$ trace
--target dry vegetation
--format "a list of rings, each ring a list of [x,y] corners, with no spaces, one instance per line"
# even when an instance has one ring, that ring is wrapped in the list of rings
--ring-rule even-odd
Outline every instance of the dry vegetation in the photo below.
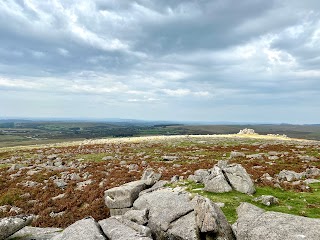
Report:
[[[247,154],[266,153],[272,151],[281,152],[279,159],[275,160],[269,160],[267,154],[260,159],[250,159],[243,157],[233,159],[229,161],[241,163],[252,176],[257,186],[270,186],[274,187],[272,182],[262,179],[262,174],[269,173],[272,177],[284,169],[301,172],[311,167],[320,167],[320,142],[275,139],[222,137],[198,136],[160,138],[162,137],[95,141],[83,143],[64,144],[49,146],[41,146],[0,149],[0,206],[6,206],[0,209],[0,217],[22,213],[31,213],[39,216],[33,224],[35,226],[47,227],[51,226],[64,227],[86,216],[92,215],[97,221],[108,217],[109,212],[103,201],[103,194],[105,190],[140,178],[145,168],[152,168],[162,173],[162,179],[169,179],[176,174],[186,178],[196,170],[201,168],[210,169],[218,160],[228,159],[231,151],[240,151]],[[297,191],[311,191],[302,184],[295,185],[283,183],[281,187],[285,189],[293,189]],[[177,156],[176,161],[163,161],[163,156]],[[64,187],[56,186],[59,179],[68,185]],[[302,160],[301,156],[313,157],[311,161]],[[86,182],[87,186],[79,187],[79,182]],[[12,207],[18,207],[15,212]],[[102,160],[107,155],[108,159]]]

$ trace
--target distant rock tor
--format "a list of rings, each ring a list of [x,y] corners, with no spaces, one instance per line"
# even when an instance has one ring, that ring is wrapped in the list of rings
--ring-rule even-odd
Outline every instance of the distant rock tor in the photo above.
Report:
[[[240,130],[238,134],[240,134],[241,135],[242,134],[255,135],[258,133],[255,133],[255,130],[246,128],[241,130]]]

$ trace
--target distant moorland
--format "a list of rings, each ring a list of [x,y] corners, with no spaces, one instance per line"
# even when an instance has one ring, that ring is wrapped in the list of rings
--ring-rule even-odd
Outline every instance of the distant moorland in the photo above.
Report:
[[[141,136],[156,135],[195,135],[220,134],[237,133],[240,129],[247,128],[251,128],[260,134],[284,134],[289,137],[296,138],[316,140],[320,140],[320,125],[297,125],[281,124],[277,125],[273,124],[233,125],[193,125],[172,123],[148,122],[138,121],[134,122],[130,121],[108,122],[91,122],[69,121],[38,121],[16,120],[0,120],[0,147],[61,142],[77,140],[103,138]]]

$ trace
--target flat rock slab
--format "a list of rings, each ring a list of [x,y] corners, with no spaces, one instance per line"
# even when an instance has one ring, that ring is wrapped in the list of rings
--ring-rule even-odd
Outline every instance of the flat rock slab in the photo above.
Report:
[[[5,239],[13,234],[31,223],[33,219],[33,216],[32,216],[20,215],[22,216],[8,217],[0,219],[0,240],[1,240]]]
[[[275,212],[269,211],[267,212],[259,208],[248,203],[242,203],[237,210],[239,217],[235,225],[236,226],[237,238],[239,240],[248,240],[246,239],[255,240],[302,240],[306,239],[311,240],[320,240],[320,219],[316,219]]]
[[[110,218],[99,221],[99,223],[105,235],[111,240],[152,240],[152,238],[141,236],[138,232],[122,223],[115,218],[112,217]]]
[[[157,182],[152,186],[153,187],[144,190],[139,193],[139,197],[140,196],[144,194],[149,193],[153,191],[157,190],[164,187],[168,182],[169,184],[169,182],[165,180],[161,180]]]
[[[98,224],[94,219],[90,217],[91,218],[86,218],[78,221],[74,223],[65,229],[64,229],[62,233],[59,234],[52,238],[52,240],[78,240],[82,239],[91,240],[104,240],[106,239]]]
[[[142,190],[146,189],[147,185],[146,186],[146,181],[142,180],[140,180],[136,181],[130,182],[121,186],[106,190],[105,193],[105,203],[108,208],[113,208],[117,209],[126,208],[130,208],[135,200],[138,198],[139,194]]]
[[[62,229],[58,228],[45,228],[31,227],[27,226],[25,227],[14,234],[10,237],[9,236],[8,240],[14,239],[25,240],[48,240],[56,236],[61,233]]]
[[[147,208],[149,211],[149,223],[148,225],[152,230],[157,229],[164,231],[168,230],[170,223],[185,215],[193,210],[193,206],[191,205],[190,200],[188,193],[176,191],[174,191],[171,189],[161,189],[156,191],[140,196],[133,204],[134,209],[142,210]]]

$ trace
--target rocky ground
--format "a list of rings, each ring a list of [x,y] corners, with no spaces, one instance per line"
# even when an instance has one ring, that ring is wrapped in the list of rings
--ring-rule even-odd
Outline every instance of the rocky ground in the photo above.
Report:
[[[87,216],[92,216],[96,221],[106,219],[109,215],[109,210],[105,205],[103,195],[106,190],[141,178],[143,171],[148,168],[152,168],[163,175],[160,179],[176,181],[186,179],[198,169],[209,169],[220,160],[227,160],[231,163],[240,163],[250,175],[257,187],[269,186],[274,189],[281,189],[285,191],[310,192],[314,191],[308,184],[318,181],[320,174],[320,142],[289,139],[277,136],[242,135],[229,135],[227,136],[184,136],[132,138],[90,141],[52,145],[9,148],[0,148],[0,218],[20,214],[35,214],[36,218],[31,225],[39,227],[65,227]],[[314,213],[312,217],[319,217],[320,201],[310,202],[310,208]]]

